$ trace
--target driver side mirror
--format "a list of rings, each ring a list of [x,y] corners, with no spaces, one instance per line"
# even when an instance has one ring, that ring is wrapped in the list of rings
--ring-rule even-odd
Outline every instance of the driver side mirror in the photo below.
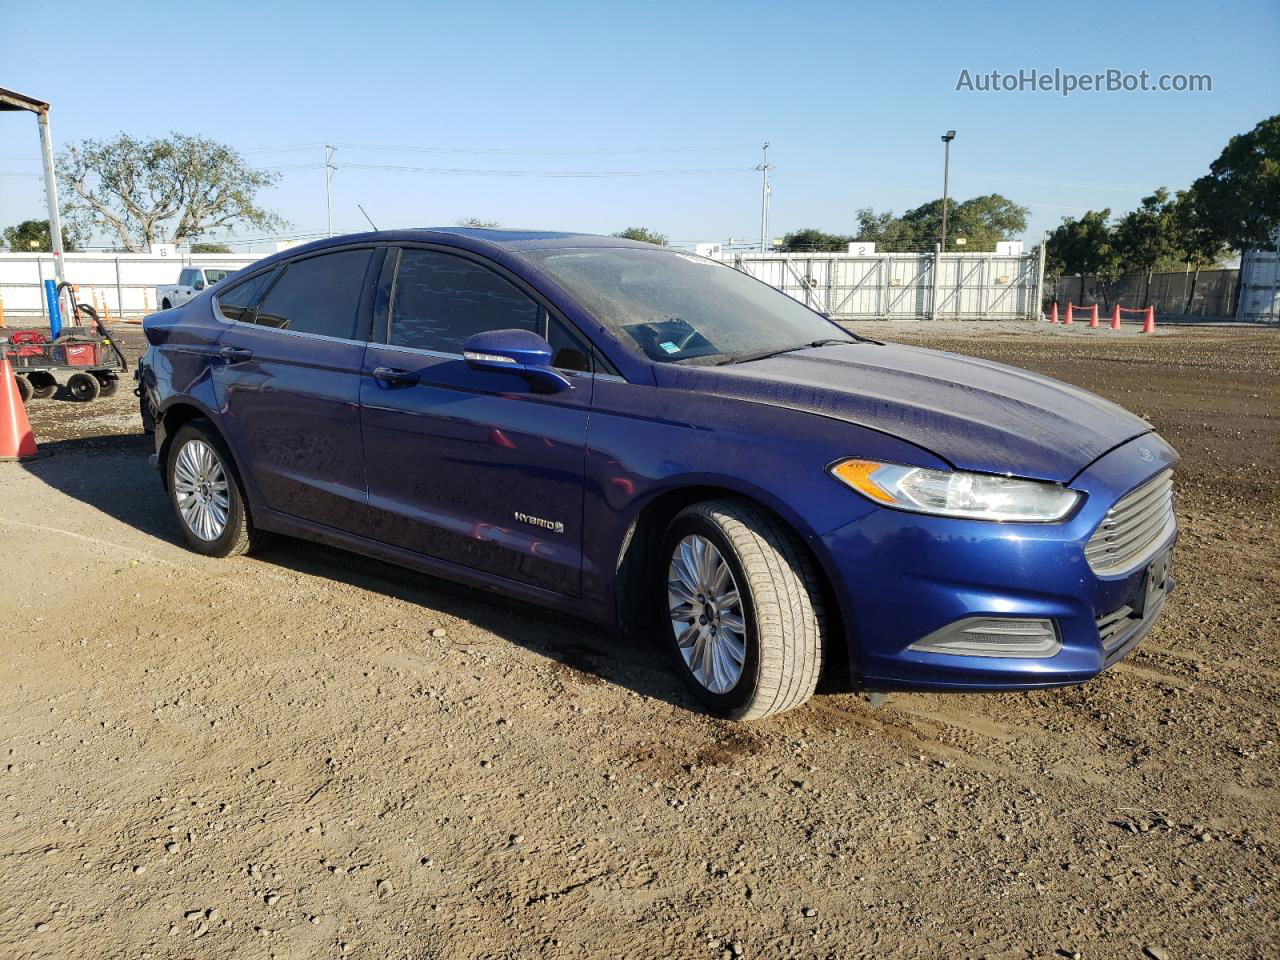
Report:
[[[475,370],[513,374],[525,378],[536,393],[555,393],[572,388],[572,382],[551,367],[553,353],[550,344],[542,337],[530,331],[517,329],[483,331],[470,337],[463,346],[463,355],[468,366]]]

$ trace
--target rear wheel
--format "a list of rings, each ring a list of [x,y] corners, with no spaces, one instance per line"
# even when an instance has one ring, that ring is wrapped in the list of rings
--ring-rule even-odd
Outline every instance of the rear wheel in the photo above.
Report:
[[[27,377],[20,375],[15,375],[14,377],[21,402],[25,404],[31,400],[34,394],[34,390],[33,386]]]
[[[247,554],[261,545],[265,537],[253,528],[248,515],[247,502],[230,454],[221,438],[206,420],[193,420],[182,426],[169,445],[166,467],[166,478],[172,506],[185,538],[192,549],[207,556],[228,557]]]
[[[676,668],[693,693],[713,711],[735,719],[757,719],[801,705],[814,693],[821,670],[824,621],[820,580],[813,560],[797,537],[774,516],[746,500],[726,499],[695,503],[676,516],[667,532],[660,555],[666,575],[660,601],[667,616],[667,642],[675,656]]]
[[[33,390],[33,399],[47,399],[55,393],[57,388],[57,381],[52,375],[46,372],[34,372],[26,376]]]
[[[68,392],[72,399],[79,402],[89,402],[98,398],[101,393],[101,382],[91,374],[80,372],[69,377],[66,384]]]
[[[117,390],[119,382],[117,378],[106,375],[97,376],[101,390],[101,396],[105,397],[109,397],[115,394]]]

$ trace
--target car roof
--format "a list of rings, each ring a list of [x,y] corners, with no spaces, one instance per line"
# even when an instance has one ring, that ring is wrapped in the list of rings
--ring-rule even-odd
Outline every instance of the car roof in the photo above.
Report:
[[[615,237],[561,231],[466,227],[431,227],[376,231],[340,235],[289,248],[263,259],[262,264],[353,243],[437,242],[478,252],[519,254],[524,251],[588,247],[639,248],[653,250],[663,249],[652,244]]]

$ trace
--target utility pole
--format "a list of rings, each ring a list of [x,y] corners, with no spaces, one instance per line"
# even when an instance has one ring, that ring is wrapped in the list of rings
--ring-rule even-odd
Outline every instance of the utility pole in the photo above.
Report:
[[[768,215],[770,191],[769,182],[769,171],[772,169],[767,159],[767,151],[770,144],[767,142],[763,144],[763,162],[754,169],[762,171],[762,197],[761,222],[760,249],[762,253],[768,251]]]
[[[948,220],[949,157],[950,142],[955,138],[956,131],[949,130],[941,138],[944,143],[944,185],[942,205],[942,220],[940,250],[945,251],[946,247]]]
[[[337,168],[331,161],[336,148],[325,144],[325,164],[327,223],[327,236],[333,237],[332,206],[331,185],[333,174]]]

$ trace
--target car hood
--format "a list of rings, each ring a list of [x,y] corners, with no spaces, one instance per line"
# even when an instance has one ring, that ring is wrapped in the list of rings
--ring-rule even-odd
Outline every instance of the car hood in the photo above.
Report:
[[[657,370],[658,383],[818,414],[888,433],[928,450],[960,469],[1011,474],[1065,483],[1105,452],[1152,429],[1146,421],[1087,391],[1028,371],[964,355],[900,345],[863,342],[809,349],[760,360],[718,367],[660,364]]]

